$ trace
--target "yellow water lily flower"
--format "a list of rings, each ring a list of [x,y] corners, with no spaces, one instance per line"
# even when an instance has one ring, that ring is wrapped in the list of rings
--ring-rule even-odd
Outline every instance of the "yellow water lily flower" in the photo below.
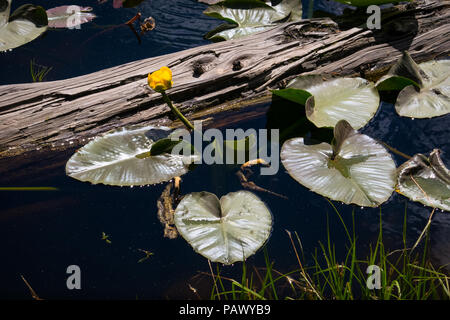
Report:
[[[154,90],[158,92],[161,92],[171,88],[173,84],[172,78],[172,74],[171,69],[165,66],[152,73],[148,73],[148,85]]]

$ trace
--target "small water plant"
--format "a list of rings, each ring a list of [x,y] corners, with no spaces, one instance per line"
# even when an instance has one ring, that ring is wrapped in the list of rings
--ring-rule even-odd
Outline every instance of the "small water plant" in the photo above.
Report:
[[[30,72],[32,79],[33,82],[42,82],[47,75],[52,69],[52,67],[45,66],[41,65],[35,63],[34,59],[33,59],[31,60],[30,61]]]

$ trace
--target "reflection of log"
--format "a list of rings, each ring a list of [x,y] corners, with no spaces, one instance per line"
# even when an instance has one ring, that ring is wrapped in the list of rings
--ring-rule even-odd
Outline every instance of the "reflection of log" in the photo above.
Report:
[[[374,79],[399,57],[402,50],[408,50],[417,62],[448,55],[450,47],[450,1],[422,1],[412,5],[395,7],[395,15],[382,21],[382,30],[376,31],[360,28],[341,30],[337,24],[327,19],[319,19],[283,24],[271,30],[239,40],[212,44],[176,53],[134,62],[75,78],[51,82],[0,86],[0,150],[3,156],[15,154],[47,145],[70,146],[78,145],[83,139],[116,127],[132,124],[147,124],[169,116],[171,111],[164,104],[160,95],[150,91],[146,84],[147,73],[166,65],[172,68],[174,75],[174,87],[168,93],[185,113],[240,99],[268,95],[267,89],[282,84],[282,80],[301,74],[314,72],[341,75],[359,75]]]

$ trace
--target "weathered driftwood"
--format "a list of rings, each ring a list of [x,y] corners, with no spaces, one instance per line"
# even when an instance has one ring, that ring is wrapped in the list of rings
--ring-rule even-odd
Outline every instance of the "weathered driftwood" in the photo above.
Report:
[[[0,86],[0,154],[4,157],[51,145],[65,148],[80,144],[85,139],[114,128],[127,125],[169,121],[170,110],[162,101],[160,94],[152,92],[146,84],[147,74],[167,64],[173,71],[175,85],[168,93],[181,110],[190,116],[191,112],[206,108],[216,107],[221,104],[268,95],[268,89],[283,85],[285,80],[304,73],[332,73],[338,75],[359,75],[369,78],[377,78],[398,58],[403,50],[408,50],[416,61],[421,61],[446,56],[450,51],[450,1],[422,1],[392,9],[394,15],[383,20],[381,30],[370,30],[360,27],[344,29],[330,19],[316,19],[284,24],[270,30],[239,40],[216,43],[175,53],[134,62],[82,76],[60,81]]]

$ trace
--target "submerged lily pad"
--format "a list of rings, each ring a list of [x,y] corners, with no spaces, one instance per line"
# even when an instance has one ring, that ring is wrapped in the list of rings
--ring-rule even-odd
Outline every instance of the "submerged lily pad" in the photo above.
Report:
[[[450,113],[450,60],[442,60],[425,62],[417,65],[406,51],[399,60],[389,71],[388,74],[384,76],[378,81],[377,86],[378,90],[401,90],[398,95],[395,107],[398,115],[415,118],[429,118]]]
[[[248,257],[254,254],[266,241],[271,233],[272,225],[272,216],[266,205],[253,193],[243,190],[225,195],[219,200],[216,195],[208,192],[198,192],[189,194],[182,199],[175,211],[174,219],[177,230],[186,241],[193,247],[195,251],[212,261],[227,264],[231,264],[237,261],[243,261]]]
[[[206,15],[223,20],[226,22],[208,33],[205,38],[216,41],[235,39],[272,28],[281,21],[296,21],[301,19],[302,11],[302,5],[300,0],[283,0],[276,5],[272,6],[270,2],[266,2],[259,0],[228,0],[209,6],[204,12]]]
[[[48,25],[47,15],[44,9],[40,6],[36,6],[29,4],[22,5],[10,15],[11,0],[2,0],[0,10],[0,52],[15,48],[27,43],[35,39],[40,35],[47,30],[47,23]]]
[[[46,11],[48,18],[48,26],[51,28],[74,28],[82,24],[93,20],[97,16],[91,12],[93,8],[89,7],[82,7],[75,5],[65,6],[61,6],[49,9]]]
[[[124,128],[110,132],[93,140],[76,152],[69,160],[66,165],[66,175],[81,181],[87,181],[94,184],[101,183],[108,185],[129,186],[154,184],[166,181],[186,173],[190,164],[196,159],[196,155],[178,155],[161,152],[161,145],[156,155],[151,154],[152,147],[156,143],[147,137],[148,131],[154,129],[159,131],[163,128],[169,132],[170,128],[158,127],[131,128],[131,129]]]
[[[398,192],[414,201],[417,201],[428,206],[445,210],[450,212],[450,172],[446,167],[440,157],[440,149],[434,149],[428,158],[422,154],[417,154],[398,168],[399,174],[397,188]]]
[[[354,130],[346,120],[340,120],[334,129],[334,144],[322,143],[314,145],[306,145],[303,138],[295,138],[288,140],[283,144],[281,152],[281,160],[290,175],[301,184],[313,191],[326,197],[349,204],[353,203],[362,206],[376,207],[387,200],[393,192],[396,181],[396,166],[391,156],[384,147],[371,138]]]
[[[297,77],[288,84],[286,89],[276,90],[272,91],[272,93],[281,97],[297,103],[305,105],[305,109],[307,118],[318,127],[334,127],[339,120],[346,119],[354,129],[358,129],[364,126],[375,114],[379,106],[380,99],[377,91],[372,83],[362,78],[340,78],[325,80],[321,75],[309,75]]]
[[[211,150],[214,150],[217,160],[226,158],[226,163],[231,164],[242,164],[247,161],[252,160],[256,158],[257,150],[257,139],[254,133],[251,133],[243,138],[238,140],[237,139],[231,140],[224,140],[220,142],[215,139],[211,143],[207,148],[211,148]]]

